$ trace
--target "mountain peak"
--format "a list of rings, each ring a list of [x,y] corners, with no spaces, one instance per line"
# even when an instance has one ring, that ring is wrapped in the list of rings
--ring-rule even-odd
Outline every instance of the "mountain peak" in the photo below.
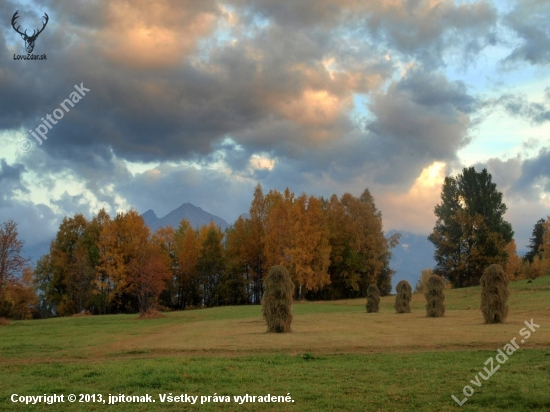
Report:
[[[158,218],[154,211],[151,208],[141,215],[146,225],[150,226],[150,224],[158,220]]]
[[[164,226],[170,226],[176,229],[183,218],[189,221],[193,227],[198,228],[203,225],[208,225],[212,221],[224,231],[229,226],[227,222],[223,219],[207,212],[201,208],[190,203],[185,202],[162,218],[157,217],[153,210],[149,210],[142,215],[145,222],[152,231]]]

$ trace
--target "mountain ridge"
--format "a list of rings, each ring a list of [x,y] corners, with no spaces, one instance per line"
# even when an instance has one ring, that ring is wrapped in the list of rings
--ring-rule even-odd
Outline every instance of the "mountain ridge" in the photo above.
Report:
[[[205,211],[201,208],[190,203],[186,202],[173,210],[160,219],[153,210],[149,209],[141,215],[146,225],[153,231],[154,231],[163,226],[170,226],[177,230],[177,228],[182,219],[187,219],[194,228],[198,228],[205,224],[207,225],[212,221],[224,231],[229,225],[224,219]]]

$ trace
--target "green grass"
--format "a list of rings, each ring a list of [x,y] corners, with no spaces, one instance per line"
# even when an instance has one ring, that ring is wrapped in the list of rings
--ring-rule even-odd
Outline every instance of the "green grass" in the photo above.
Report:
[[[0,367],[2,374],[9,377],[0,390],[0,403],[3,411],[16,411],[27,410],[25,406],[9,402],[10,394],[102,394],[107,400],[108,394],[151,395],[157,401],[153,404],[125,404],[111,405],[78,403],[34,406],[28,410],[116,410],[122,411],[179,410],[178,405],[161,404],[157,394],[187,394],[195,396],[215,394],[232,396],[239,395],[291,395],[294,403],[261,404],[247,403],[189,405],[183,410],[230,410],[363,411],[403,411],[408,410],[431,411],[447,411],[460,409],[450,395],[463,399],[462,390],[482,367],[487,357],[496,355],[494,351],[454,352],[403,354],[339,355],[317,356],[311,353],[293,356],[280,355],[228,358],[210,357],[135,359],[80,363],[52,363],[28,365],[13,365]],[[550,399],[548,395],[550,364],[550,352],[545,350],[519,350],[464,403],[463,410],[538,411],[550,410]]]
[[[550,411],[550,315],[549,310],[550,276],[528,284],[524,281],[511,283],[510,318],[505,325],[483,325],[479,308],[479,287],[446,291],[446,318],[430,319],[424,317],[424,298],[420,295],[413,295],[411,315],[394,314],[393,297],[382,298],[380,314],[365,314],[364,299],[333,302],[304,302],[293,305],[293,333],[280,335],[266,334],[259,306],[227,307],[169,313],[162,319],[138,320],[136,315],[91,316],[15,322],[0,328],[0,411],[7,411],[89,411],[109,410],[124,411],[166,410],[303,411]],[[77,403],[27,405],[10,402],[13,393],[21,395],[60,394],[102,394],[105,400],[111,394],[152,395],[156,403],[112,405]],[[483,371],[484,362],[524,327],[523,321],[532,318],[542,326],[510,358],[480,389],[469,383],[479,371]],[[158,395],[171,393],[198,396],[231,395],[231,403],[195,405],[161,403]],[[284,395],[292,395],[293,403],[234,403],[233,395]],[[461,408],[451,397],[464,398],[462,390],[465,385],[474,386],[475,392]]]

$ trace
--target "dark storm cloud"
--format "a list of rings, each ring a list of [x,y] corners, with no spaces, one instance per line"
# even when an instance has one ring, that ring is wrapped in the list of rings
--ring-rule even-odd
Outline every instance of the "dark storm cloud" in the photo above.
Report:
[[[53,190],[56,184],[55,180],[50,177],[52,173],[57,177],[62,176],[67,179],[79,180],[85,188],[93,194],[97,201],[110,205],[108,212],[112,213],[121,205],[115,193],[106,189],[114,182],[125,182],[131,179],[131,174],[128,170],[125,163],[113,156],[112,152],[106,153],[101,150],[95,151],[89,151],[70,145],[67,149],[68,157],[54,158],[39,150],[30,150],[22,159],[25,163],[33,165],[33,172],[39,176],[37,182],[39,186]],[[65,208],[61,205],[70,203],[66,193],[63,199],[58,199],[63,202],[56,206],[70,212],[71,208]],[[81,205],[78,210],[84,213]],[[77,199],[74,195],[71,199]],[[47,140],[44,145],[49,144]]]
[[[550,147],[542,147],[536,156],[527,158],[523,158],[519,155],[513,158],[503,160],[496,158],[491,158],[485,162],[474,165],[478,171],[485,167],[492,174],[493,180],[501,190],[506,191],[507,195],[513,197],[522,198],[525,200],[534,201],[538,200],[542,189],[542,192],[550,193]]]
[[[497,14],[493,5],[489,2],[485,1],[457,4],[453,1],[441,1],[437,2],[421,1],[386,2],[382,1],[375,6],[371,12],[366,14],[364,21],[366,30],[377,40],[383,41],[388,48],[390,52],[395,51],[420,62],[427,67],[438,67],[453,59],[464,64],[469,62],[482,51],[485,47],[496,43],[495,24],[497,20]]]
[[[17,163],[11,166],[7,163],[5,159],[0,159],[0,207],[10,204],[18,191],[25,193],[29,192],[28,188],[22,183],[22,176],[25,171],[25,167],[23,164]]]
[[[521,170],[521,175],[515,183],[512,189],[517,192],[526,192],[530,191],[534,192],[538,190],[533,190],[535,185],[542,187],[543,191],[550,193],[550,147],[545,147],[541,149],[536,157],[524,160]]]
[[[544,65],[550,63],[550,3],[545,0],[522,0],[520,1],[515,1],[515,7],[504,19],[505,23],[513,30],[520,40],[519,45],[516,46],[505,60],[504,63],[524,61],[537,65]]]
[[[12,219],[18,223],[18,230],[20,237],[30,244],[46,240],[52,235],[56,217],[52,210],[48,206],[41,204],[34,204],[31,202],[18,199],[18,193],[29,193],[30,191],[23,181],[23,176],[26,171],[24,164],[16,163],[10,166],[5,159],[0,159],[0,223]],[[40,228],[43,230],[36,230]]]
[[[496,158],[491,158],[485,162],[477,164],[473,166],[479,171],[485,168],[491,173],[493,180],[497,185],[500,190],[508,189],[513,186],[521,175],[522,165],[523,159],[518,156],[507,160],[503,160]]]
[[[222,12],[219,3],[197,1],[175,2],[166,0],[158,2],[134,2],[127,8],[122,1],[78,3],[63,1],[51,3],[50,26],[41,36],[40,45],[50,56],[47,64],[40,66],[11,61],[3,62],[0,92],[13,98],[4,100],[0,123],[6,130],[21,126],[26,130],[37,128],[43,116],[53,112],[80,82],[92,90],[48,134],[49,141],[40,148],[56,159],[74,159],[74,163],[95,165],[97,155],[109,159],[111,149],[118,158],[134,161],[154,161],[195,159],[209,155],[225,137],[230,136],[247,151],[272,151],[283,157],[300,157],[350,133],[354,129],[348,114],[353,93],[370,93],[393,74],[394,62],[385,60],[386,51],[381,51],[370,40],[348,35],[346,25],[363,15],[378,34],[385,32],[390,46],[413,53],[444,48],[449,27],[484,37],[479,25],[492,22],[492,9],[484,3],[459,7],[445,1],[431,8],[425,3],[395,3],[361,6],[351,1],[299,4],[295,2],[234,2],[237,12],[259,14],[274,22],[250,35],[249,27],[235,26],[230,30],[237,43],[222,43],[211,37]],[[169,46],[146,43],[155,34]],[[13,4],[8,3],[0,9],[5,17],[12,12]],[[415,51],[404,43],[405,38],[414,39]],[[325,64],[331,58],[335,67],[329,70]],[[394,25],[404,32],[394,33],[389,29]],[[199,52],[199,40],[207,45]]]
[[[370,108],[376,119],[367,126],[375,138],[371,142],[374,147],[372,160],[378,159],[379,166],[387,168],[387,173],[380,173],[379,180],[388,183],[398,179],[415,178],[424,165],[437,161],[450,161],[456,159],[456,152],[469,142],[468,131],[472,122],[471,115],[477,100],[468,94],[465,86],[460,82],[450,82],[440,74],[412,71],[409,75],[390,85],[386,94],[380,93],[376,95]],[[415,168],[417,173],[409,174]]]

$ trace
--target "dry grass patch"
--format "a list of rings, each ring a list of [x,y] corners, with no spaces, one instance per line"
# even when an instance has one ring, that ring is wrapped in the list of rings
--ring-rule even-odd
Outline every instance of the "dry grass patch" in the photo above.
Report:
[[[83,311],[76,314],[72,315],[72,317],[79,317],[92,316],[92,313],[88,310],[84,311]]]
[[[478,311],[447,310],[445,318],[426,318],[424,313],[416,315],[396,316],[393,311],[382,311],[375,317],[365,317],[363,311],[352,313],[313,313],[293,316],[293,334],[266,334],[259,309],[258,316],[245,322],[241,319],[208,320],[169,326],[155,331],[155,334],[144,334],[125,338],[102,350],[119,352],[134,350],[147,350],[153,353],[174,353],[216,356],[226,355],[230,356],[260,353],[281,353],[298,354],[310,351],[316,353],[350,353],[426,351],[442,349],[496,349],[518,335],[519,330],[525,326],[523,322],[532,318],[539,324],[550,324],[550,314],[545,311],[520,311],[512,313],[506,324],[496,324],[488,328],[480,318]],[[550,340],[550,329],[541,328],[521,347],[547,347]]]
[[[165,316],[160,312],[156,310],[149,310],[145,312],[141,312],[139,317],[137,318],[140,319],[153,319],[164,318]]]

